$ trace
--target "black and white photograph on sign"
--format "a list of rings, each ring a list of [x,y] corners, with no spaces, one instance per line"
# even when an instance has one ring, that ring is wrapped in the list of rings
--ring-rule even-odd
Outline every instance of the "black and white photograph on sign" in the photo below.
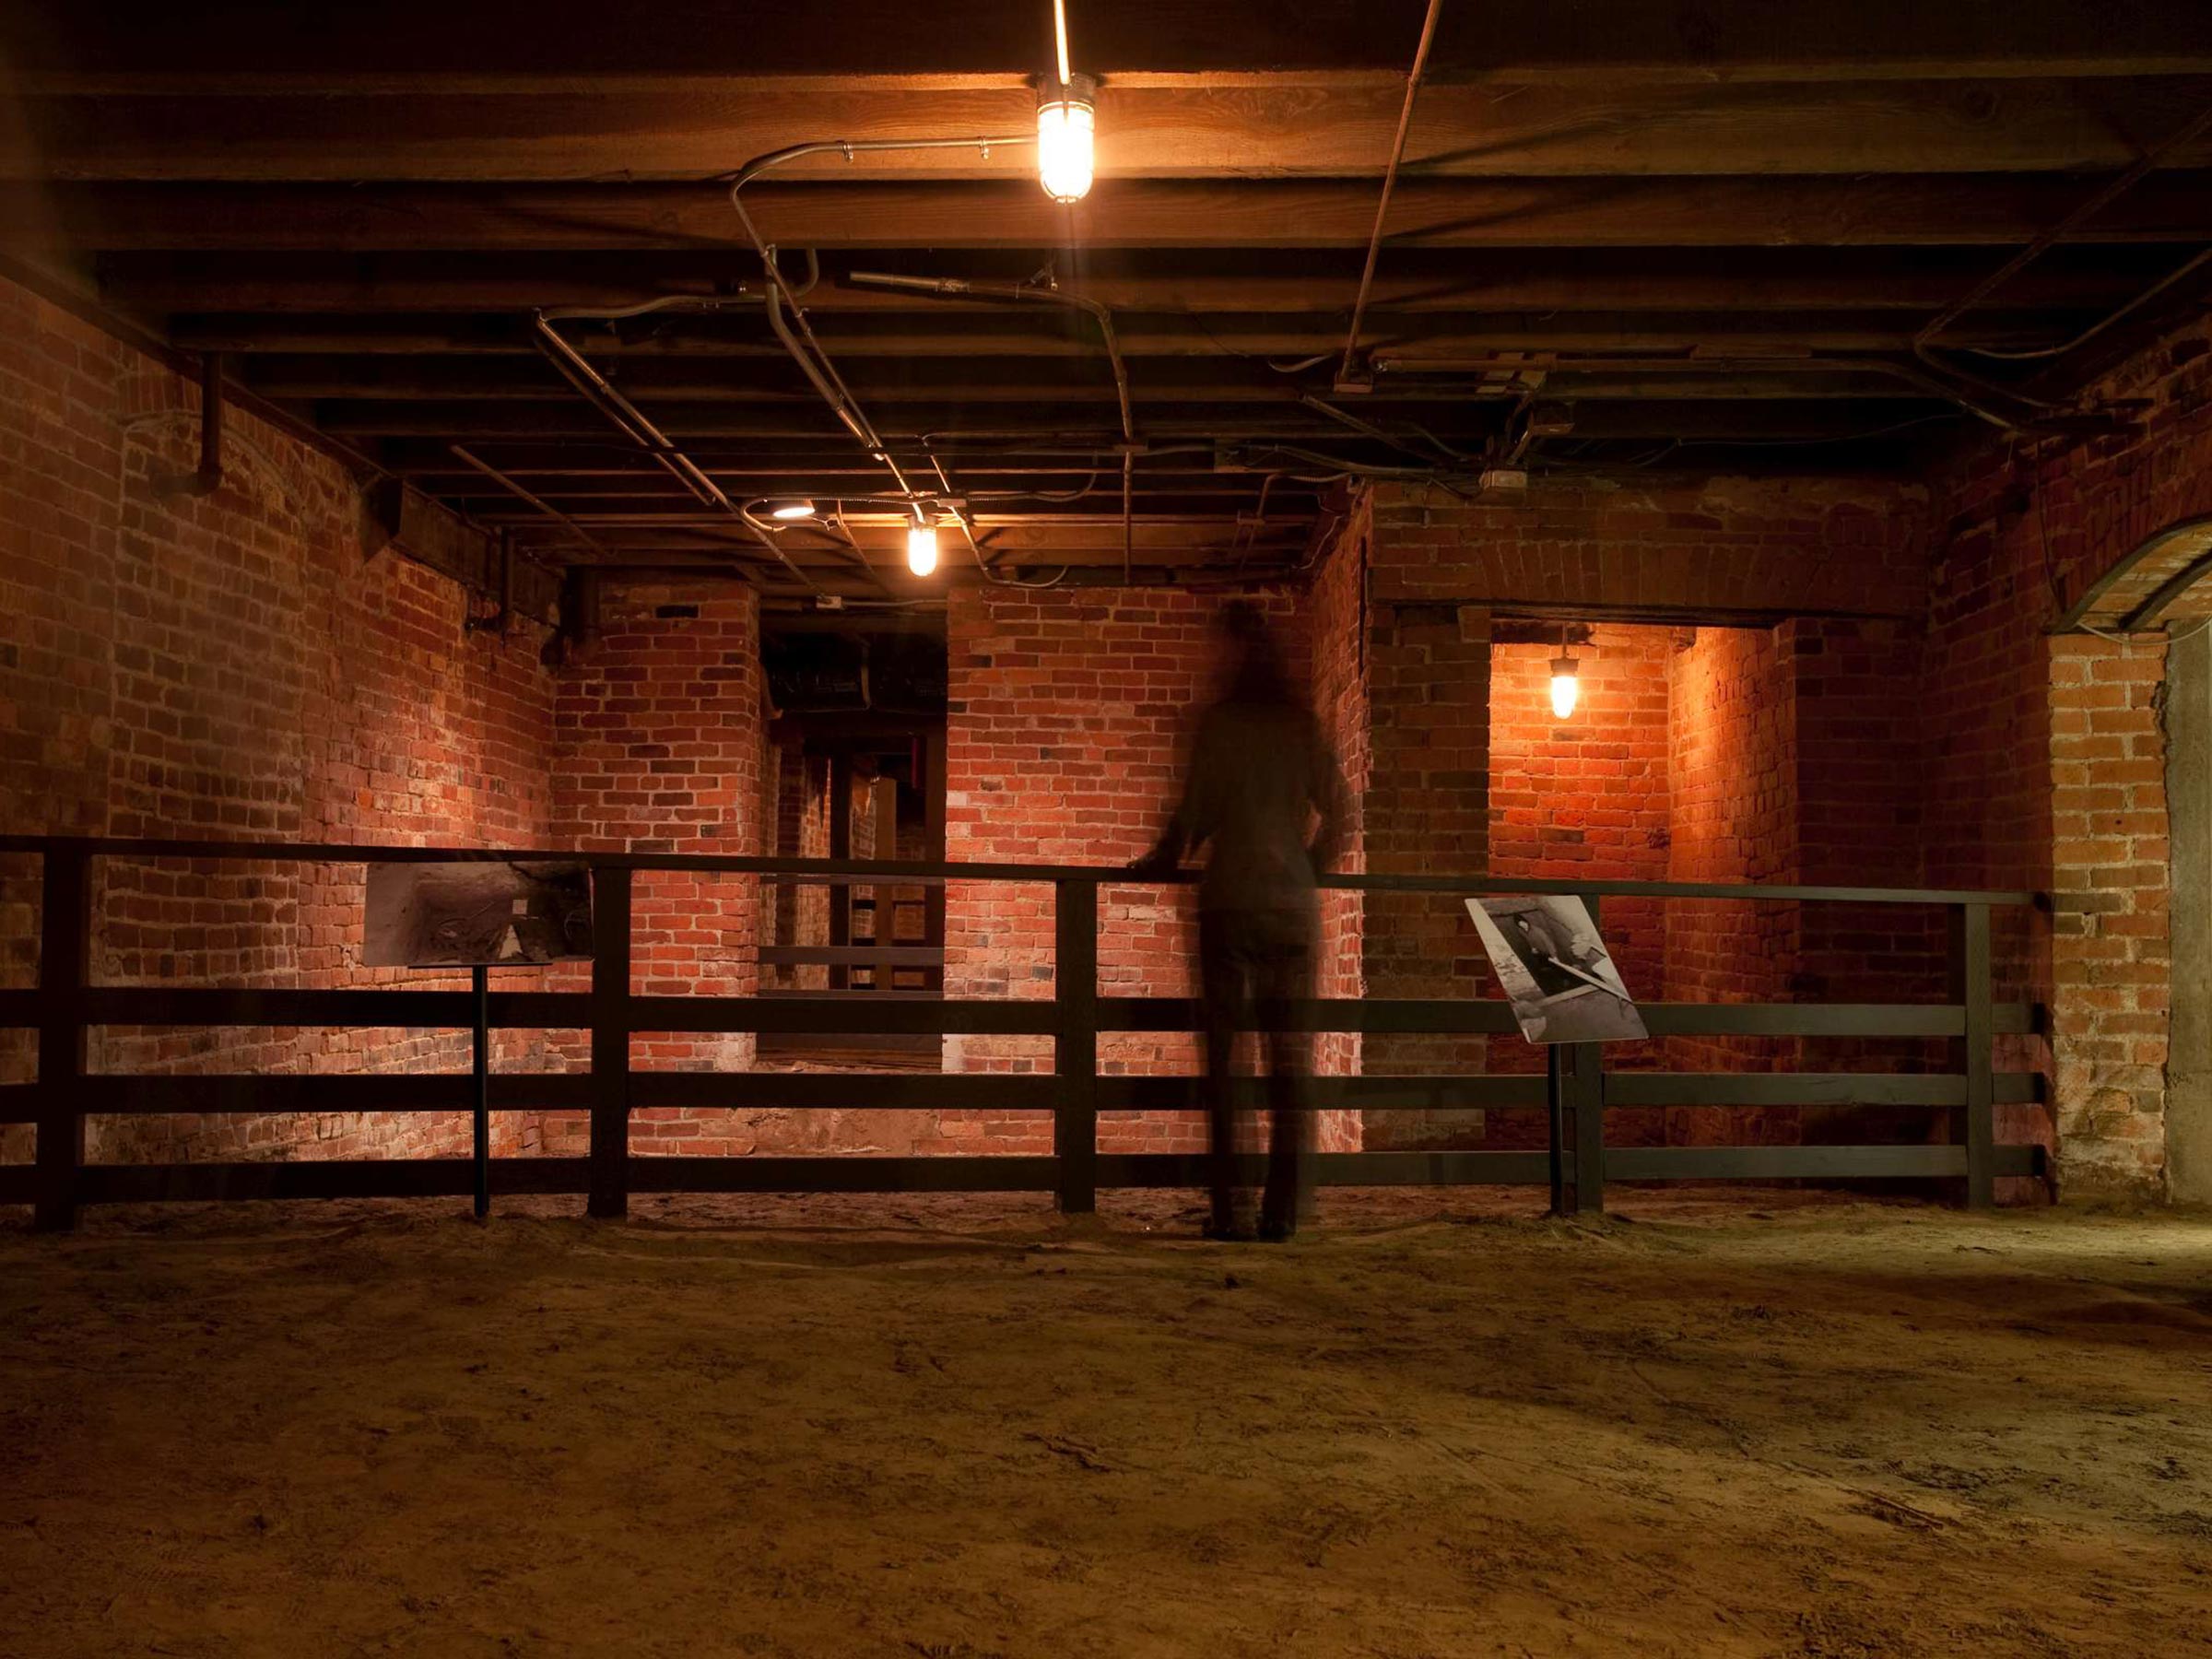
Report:
[[[505,861],[381,864],[369,865],[362,963],[371,966],[522,966],[591,956],[592,936],[590,880],[587,866],[575,861]]]
[[[1649,1034],[1583,900],[1572,896],[1546,895],[1465,900],[1525,1041],[1536,1044],[1634,1041]]]

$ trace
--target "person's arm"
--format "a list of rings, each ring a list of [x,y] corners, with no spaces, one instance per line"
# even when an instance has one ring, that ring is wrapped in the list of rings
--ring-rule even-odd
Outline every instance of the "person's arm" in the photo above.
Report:
[[[1203,722],[1192,747],[1192,754],[1180,799],[1163,832],[1151,850],[1130,865],[1130,872],[1141,875],[1164,875],[1175,872],[1185,853],[1195,850],[1213,831],[1208,806],[1214,765],[1210,759],[1207,727]]]
[[[1313,723],[1311,767],[1313,802],[1319,819],[1309,853],[1316,875],[1327,873],[1340,856],[1347,828],[1347,791],[1337,759],[1318,722]]]

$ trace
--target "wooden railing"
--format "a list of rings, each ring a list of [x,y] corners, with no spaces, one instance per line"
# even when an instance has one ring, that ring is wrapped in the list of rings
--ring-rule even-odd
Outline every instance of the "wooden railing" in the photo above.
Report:
[[[1042,1191],[1067,1211],[1089,1211],[1100,1188],[1199,1185],[1205,1164],[1197,1156],[1100,1154],[1096,1125],[1100,1110],[1171,1110],[1194,1104],[1190,1078],[1100,1077],[1097,1062],[1101,1032],[1191,1031],[1199,1022],[1191,998],[1100,995],[1098,984],[1099,887],[1144,884],[1120,870],[1042,865],[810,861],[657,853],[593,855],[594,951],[588,991],[492,991],[483,1007],[489,1028],[588,1030],[590,1071],[490,1075],[488,1107],[589,1112],[589,1156],[492,1159],[490,1193],[586,1193],[591,1215],[621,1216],[632,1192]],[[1307,1098],[1314,1110],[1550,1109],[1549,1151],[1386,1151],[1319,1154],[1318,1178],[1326,1184],[1550,1183],[1559,1208],[1598,1208],[1606,1181],[1910,1178],[1953,1183],[1973,1206],[1990,1204],[1996,1177],[2041,1173],[2041,1147],[1994,1143],[1994,1105],[2039,1100],[2039,1077],[1994,1071],[1993,1039],[2038,1028],[2040,1009],[1992,998],[1991,911],[2038,902],[2030,893],[1373,876],[1327,877],[1330,888],[1449,895],[1575,892],[1593,906],[1613,897],[1941,907],[1950,912],[1953,993],[1942,1003],[1641,1004],[1652,1036],[1948,1039],[1956,1063],[1947,1072],[1606,1072],[1599,1044],[1554,1049],[1548,1076],[1315,1077]],[[0,1122],[37,1124],[35,1162],[0,1169],[0,1202],[34,1203],[40,1226],[66,1228],[83,1203],[165,1199],[466,1194],[479,1179],[473,1159],[86,1164],[88,1114],[465,1110],[483,1098],[473,1074],[157,1075],[89,1073],[88,1030],[101,1026],[475,1029],[480,1006],[472,992],[441,990],[211,988],[91,984],[92,865],[100,858],[351,863],[575,858],[562,853],[0,836],[0,852],[42,859],[41,971],[36,990],[0,990],[0,1026],[37,1030],[37,1081],[0,1087]],[[1047,1001],[817,996],[641,995],[632,990],[631,894],[640,870],[777,876],[826,883],[1049,882],[1056,891],[1054,995]],[[647,1107],[1039,1111],[1053,1114],[1051,1156],[632,1157],[629,1113]],[[633,1069],[632,1034],[741,1032],[1002,1034],[1052,1038],[1057,1060],[1051,1075],[806,1075]],[[1605,1147],[1606,1110],[1696,1105],[1791,1107],[1836,1103],[1942,1108],[1955,1125],[1948,1144],[1665,1147]],[[1502,1000],[1314,999],[1293,1011],[1302,1029],[1373,1033],[1513,1033],[1511,1008]]]

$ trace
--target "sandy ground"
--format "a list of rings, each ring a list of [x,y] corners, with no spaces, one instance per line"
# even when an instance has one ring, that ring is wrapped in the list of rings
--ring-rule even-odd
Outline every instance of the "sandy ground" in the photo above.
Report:
[[[649,1201],[628,1226],[594,1227],[549,1204],[478,1227],[433,1204],[102,1212],[69,1241],[0,1230],[0,1651],[12,1655],[638,1654],[877,1655],[1803,1655],[2212,1653],[2212,1220],[2022,1213],[1979,1218],[1904,1206],[1618,1194],[1627,1217],[1584,1226],[1426,1194],[1332,1199],[1331,1226],[1292,1249],[1194,1242],[1180,1198],[1066,1227],[1024,1200]]]

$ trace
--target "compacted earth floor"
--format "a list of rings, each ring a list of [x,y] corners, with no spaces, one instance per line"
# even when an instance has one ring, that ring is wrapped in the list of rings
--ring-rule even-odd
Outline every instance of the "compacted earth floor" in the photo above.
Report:
[[[1481,1194],[1332,1194],[1325,1226],[1291,1248],[1199,1242],[1182,1196],[1131,1203],[1077,1225],[1018,1199],[646,1200],[628,1224],[594,1225],[550,1203],[512,1205],[481,1227],[436,1204],[99,1211],[70,1239],[0,1227],[0,1652],[11,1655],[2122,1655],[2212,1653],[2212,1218],[2033,1212],[1975,1216],[1901,1204],[1618,1192],[1608,1218],[1564,1223]]]

